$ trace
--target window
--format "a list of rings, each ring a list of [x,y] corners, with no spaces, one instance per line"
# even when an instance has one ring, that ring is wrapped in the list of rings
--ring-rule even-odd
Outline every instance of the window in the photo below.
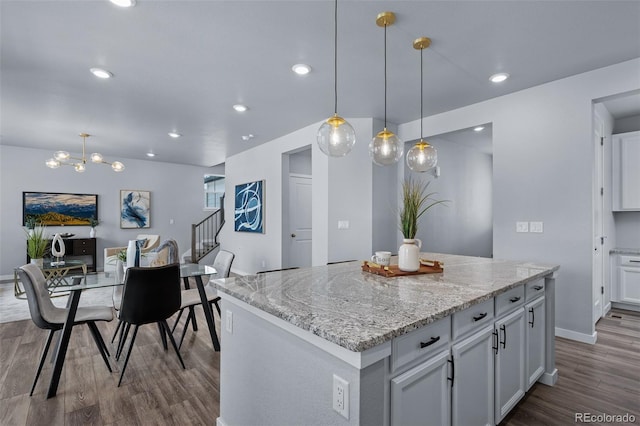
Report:
[[[217,209],[221,208],[221,197],[224,196],[225,190],[225,177],[217,175],[204,175],[204,209]]]

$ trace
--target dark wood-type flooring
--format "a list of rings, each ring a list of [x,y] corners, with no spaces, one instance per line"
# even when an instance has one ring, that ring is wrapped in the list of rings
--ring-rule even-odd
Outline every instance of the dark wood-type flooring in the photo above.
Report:
[[[47,401],[46,394],[52,366],[47,362],[33,397],[28,395],[46,333],[38,328],[29,320],[0,324],[0,426],[17,425],[214,425],[219,413],[219,353],[213,352],[202,311],[199,307],[199,332],[189,331],[181,350],[187,370],[182,370],[175,355],[171,350],[164,352],[159,342],[158,330],[154,324],[141,327],[121,388],[116,387],[124,355],[109,375],[85,325],[74,329],[57,396]],[[550,425],[574,425],[574,412],[588,412],[594,414],[633,414],[640,425],[640,314],[615,310],[597,323],[598,341],[596,345],[583,344],[557,337],[556,356],[559,380],[555,387],[536,384],[502,424],[515,426]],[[104,337],[110,339],[116,321],[98,325]]]

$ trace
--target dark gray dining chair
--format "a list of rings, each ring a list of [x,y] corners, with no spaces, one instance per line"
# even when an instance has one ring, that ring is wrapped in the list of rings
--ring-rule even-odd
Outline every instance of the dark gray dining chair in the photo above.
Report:
[[[40,359],[35,378],[31,387],[30,396],[32,396],[35,388],[55,332],[63,328],[67,315],[67,309],[56,307],[51,301],[46,284],[46,280],[40,268],[33,264],[28,264],[16,269],[25,290],[32,320],[38,328],[50,330]],[[78,307],[75,318],[74,325],[87,324],[95,342],[109,371],[112,371],[108,360],[109,352],[96,324],[97,321],[111,321],[113,317],[113,312],[110,306],[96,306],[94,307]]]
[[[174,338],[166,321],[180,309],[181,303],[180,265],[175,263],[170,265],[155,267],[131,267],[126,270],[120,313],[119,317],[123,324],[125,332],[118,346],[124,347],[130,326],[134,326],[133,332],[118,384],[120,387],[135,341],[139,326],[153,323],[157,323],[163,336],[163,341],[167,335],[184,370],[185,366]]]
[[[212,308],[215,307],[220,316],[221,311],[219,305],[220,298],[217,293],[213,280],[220,278],[225,278],[229,277],[232,264],[235,257],[234,253],[225,250],[221,250],[217,253],[212,266],[216,270],[216,274],[210,275],[209,280],[204,287],[207,297],[208,302]],[[182,291],[182,302],[179,314],[172,329],[174,331],[178,323],[184,310],[202,304],[201,298],[197,288],[190,288]],[[195,330],[195,319],[193,310],[190,310],[186,320],[179,344],[180,348],[183,341],[190,322],[193,322]]]

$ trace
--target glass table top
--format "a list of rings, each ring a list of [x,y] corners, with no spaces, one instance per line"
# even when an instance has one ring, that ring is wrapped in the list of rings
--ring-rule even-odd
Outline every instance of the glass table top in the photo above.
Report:
[[[64,260],[64,264],[58,265],[52,265],[52,261],[53,263],[57,262],[53,259],[51,260],[47,260],[43,261],[43,265],[41,269],[45,270],[54,269],[70,268],[77,267],[81,267],[85,265],[85,262],[80,260]]]
[[[115,277],[106,277],[104,273],[97,273],[95,274],[90,274],[85,277],[84,275],[80,275],[66,276],[73,281],[71,285],[60,285],[51,290],[56,292],[80,290],[119,286],[123,285],[123,283],[115,281]],[[211,275],[216,273],[216,269],[209,265],[189,264],[182,264],[180,267],[180,274],[181,278],[195,277],[200,276]]]

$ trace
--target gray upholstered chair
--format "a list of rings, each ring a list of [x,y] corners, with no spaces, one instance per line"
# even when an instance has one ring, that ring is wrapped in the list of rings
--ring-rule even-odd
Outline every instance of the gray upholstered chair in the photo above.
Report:
[[[63,328],[67,315],[67,309],[56,307],[51,301],[46,284],[46,280],[41,270],[36,265],[28,264],[16,269],[26,293],[31,317],[36,326],[50,331],[41,356],[35,378],[31,388],[30,397],[33,393],[36,385],[49,349],[54,333]],[[96,344],[109,371],[112,371],[107,358],[109,353],[96,324],[97,321],[111,321],[113,317],[113,310],[107,306],[98,306],[96,307],[78,307],[75,318],[74,325],[87,324]]]
[[[215,307],[220,316],[221,311],[218,303],[220,299],[217,293],[213,280],[220,278],[225,278],[229,277],[231,268],[235,255],[231,252],[224,250],[220,250],[214,259],[213,266],[217,273],[210,276],[208,281],[204,286],[208,301],[212,308]],[[202,303],[198,289],[195,287],[182,291],[182,302],[179,314],[172,329],[174,331],[178,323],[184,310],[185,309],[199,305]],[[190,322],[196,322],[191,309],[186,320],[184,328],[180,340],[179,347],[181,347],[183,341]]]

